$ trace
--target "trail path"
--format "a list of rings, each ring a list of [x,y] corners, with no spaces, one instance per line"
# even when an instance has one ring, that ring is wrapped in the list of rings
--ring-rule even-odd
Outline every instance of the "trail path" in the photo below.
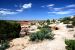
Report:
[[[9,50],[66,50],[65,47],[66,45],[64,41],[65,41],[65,39],[75,39],[75,38],[73,38],[73,33],[74,33],[74,31],[73,32],[69,32],[68,29],[62,27],[61,28],[63,28],[63,29],[60,29],[60,30],[55,30],[53,32],[55,35],[53,40],[45,40],[43,42],[35,43],[35,44],[31,44],[29,41],[30,44],[28,44],[28,39],[27,40],[25,38],[16,39],[14,40],[16,42],[16,45],[14,47],[10,47]],[[19,47],[16,47],[16,45]],[[19,43],[17,43],[18,41]],[[20,44],[20,46],[18,44]],[[25,46],[24,48],[23,46]],[[75,29],[74,30],[75,30]],[[16,41],[15,40],[16,40]],[[24,45],[25,44],[25,45]],[[21,47],[20,46],[21,46]],[[18,49],[19,48],[19,49]]]
[[[48,40],[41,43],[35,44],[32,45],[27,47],[24,49],[22,50],[66,50],[65,47],[66,46],[64,42],[64,40],[66,37],[66,35],[64,35],[68,32],[66,31],[56,30],[58,31],[54,31],[52,32],[56,35],[55,36],[54,35],[55,39],[50,41]]]

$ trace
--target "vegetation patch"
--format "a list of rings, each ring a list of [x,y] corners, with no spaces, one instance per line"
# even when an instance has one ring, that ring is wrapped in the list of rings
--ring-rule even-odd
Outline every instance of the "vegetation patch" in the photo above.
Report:
[[[68,50],[75,50],[75,40],[65,40],[65,44],[67,45],[66,48]]]
[[[40,31],[39,31],[35,33],[33,33],[29,36],[31,41],[41,41],[45,39],[49,39],[50,40],[54,39],[54,37],[53,39],[54,35],[51,31],[51,30],[48,29],[50,28],[41,28]]]
[[[0,44],[0,50],[4,50],[10,47],[9,42],[6,40],[2,40]]]
[[[75,26],[75,19],[72,23],[73,26]]]
[[[3,40],[7,40],[11,38],[11,39],[19,37],[19,35],[21,28],[20,24],[16,23],[18,22],[10,21],[0,20],[0,41]]]

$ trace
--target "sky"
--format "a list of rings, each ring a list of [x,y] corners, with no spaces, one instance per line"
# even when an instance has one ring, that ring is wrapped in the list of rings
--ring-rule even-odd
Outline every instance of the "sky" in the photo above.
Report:
[[[0,0],[0,20],[40,20],[53,19],[57,19],[69,16],[75,15],[75,0]]]

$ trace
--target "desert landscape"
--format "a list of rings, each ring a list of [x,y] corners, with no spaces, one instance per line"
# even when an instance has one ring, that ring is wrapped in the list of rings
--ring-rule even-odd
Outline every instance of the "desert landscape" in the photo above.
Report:
[[[0,0],[0,50],[75,50],[75,0]]]
[[[73,26],[75,23],[73,23],[71,24],[71,23],[68,24],[66,23],[66,24],[64,24],[66,22],[66,20],[68,20],[68,19],[65,20],[65,22],[63,21],[64,18],[62,20],[59,21],[58,20],[56,20],[55,21],[54,20],[50,22],[50,20],[47,20],[47,21],[40,21],[40,23],[36,22],[34,23],[34,21],[33,22],[22,21],[20,23],[18,22],[21,25],[21,31],[20,31],[20,34],[19,33],[20,37],[13,39],[9,41],[9,45],[10,47],[7,48],[6,50],[67,50],[66,47],[68,45],[65,43],[66,40],[75,40],[75,37],[74,36],[75,36],[75,27]],[[69,18],[72,19],[73,21],[74,17],[73,18],[70,18],[70,17],[65,17],[65,18]],[[50,34],[46,35],[47,34],[47,31],[50,32]],[[70,22],[70,20],[68,22]],[[63,21],[62,23],[61,21]],[[43,24],[42,22],[44,22]],[[41,25],[40,23],[42,23]],[[44,36],[46,36],[45,38]],[[43,31],[41,32],[41,31]],[[45,34],[44,33],[45,33]],[[67,42],[68,43],[68,42]],[[74,44],[75,44],[75,43]]]

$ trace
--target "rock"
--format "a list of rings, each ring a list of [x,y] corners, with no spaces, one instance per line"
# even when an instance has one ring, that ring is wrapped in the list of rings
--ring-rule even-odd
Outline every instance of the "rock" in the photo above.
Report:
[[[12,40],[9,45],[10,45],[10,48],[6,49],[7,50],[21,50],[29,45],[29,41],[28,36],[26,40],[26,38],[17,38]]]

